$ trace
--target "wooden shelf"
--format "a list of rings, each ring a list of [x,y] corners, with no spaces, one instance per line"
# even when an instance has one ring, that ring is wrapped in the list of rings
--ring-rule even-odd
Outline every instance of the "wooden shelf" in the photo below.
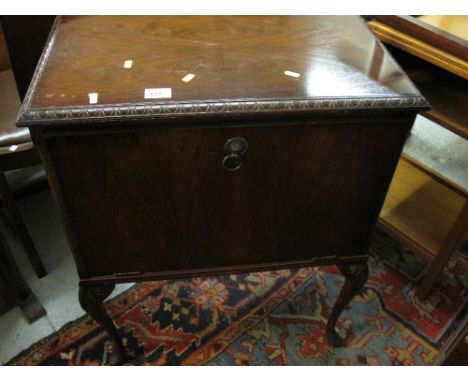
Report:
[[[374,33],[387,47],[404,70],[431,105],[432,109],[422,114],[427,118],[465,139],[468,139],[468,118],[466,84],[468,77],[468,53],[466,16],[425,16],[417,18],[406,16],[376,16],[368,24]],[[468,222],[468,210],[467,191],[413,159],[403,155],[399,163],[378,221],[378,226],[412,250],[428,260],[431,264],[417,291],[417,295],[421,298],[426,297],[455,248]]]
[[[447,49],[454,44],[453,39],[447,38],[442,43],[434,44],[435,41],[427,40],[427,34],[415,32],[405,21],[405,17],[391,16],[377,16],[375,20],[369,21],[368,25],[375,35],[383,42],[398,48],[465,79],[468,79],[468,63],[465,57],[465,53],[459,54],[454,54],[455,52]],[[459,40],[456,36],[452,36],[454,39]],[[463,50],[463,41],[460,46]]]
[[[431,105],[431,110],[421,114],[465,139],[468,139],[468,111],[467,102],[468,98],[466,89],[467,87],[467,81],[427,62],[388,45],[388,49]]]
[[[383,230],[399,239],[411,249],[431,262],[442,248],[448,235],[465,203],[466,198],[463,193],[452,187],[449,187],[434,176],[420,169],[421,164],[413,163],[407,158],[402,158],[399,163],[379,218],[378,225]]]
[[[451,34],[464,40],[468,40],[468,16],[464,15],[423,15],[417,17],[417,19],[431,26],[443,31]]]
[[[462,24],[466,16],[452,16],[448,17],[436,16],[423,16],[418,19],[402,16],[378,16],[367,24],[380,40],[385,43],[392,54],[431,105],[432,109],[422,114],[423,115],[468,140],[468,129],[467,125],[468,117],[466,82],[468,78],[468,63],[466,59],[466,42],[464,38],[468,28]],[[434,37],[430,30],[420,31],[427,28],[437,29],[437,27],[443,24],[445,30],[439,30],[438,34]],[[443,48],[451,48],[450,52]]]

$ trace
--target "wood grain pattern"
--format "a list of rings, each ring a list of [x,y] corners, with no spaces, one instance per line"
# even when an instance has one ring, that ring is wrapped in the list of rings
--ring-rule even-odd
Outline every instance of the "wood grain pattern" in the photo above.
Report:
[[[379,219],[384,223],[380,226],[391,234],[398,234],[400,239],[427,259],[432,261],[442,248],[449,233],[465,203],[466,196],[462,196],[421,171],[410,163],[400,160],[386,200]],[[394,231],[387,229],[387,226],[393,227]]]
[[[457,76],[408,53],[390,46],[389,50],[418,88],[424,95],[431,104],[431,109],[423,112],[423,115],[465,139],[468,139],[468,109],[466,106],[468,100],[465,81]]]
[[[109,17],[64,17],[55,36],[54,50],[49,57],[31,107],[89,105],[88,92],[98,92],[100,104],[137,103],[147,100],[143,97],[145,88],[172,88],[172,101],[235,99],[299,98],[333,96],[389,96],[399,94],[418,94],[411,84],[400,80],[404,75],[388,57],[384,67],[375,79],[368,72],[374,52],[383,50],[362,25],[362,21],[355,17],[264,17],[260,16],[234,17],[210,16],[178,17]],[[181,80],[188,72],[196,75],[188,84]],[[122,68],[125,60],[133,60],[133,65],[130,70]],[[296,79],[283,73],[288,70],[298,73],[302,76]],[[340,90],[330,87],[330,81],[340,82]]]
[[[443,245],[431,265],[427,273],[423,279],[417,293],[419,297],[424,298],[428,295],[437,279],[453,253],[468,224],[468,201],[466,198],[463,206],[457,215],[453,224],[449,232],[445,238]]]
[[[340,264],[350,279],[354,269],[365,270],[369,237],[380,210],[405,139],[418,111],[427,109],[427,103],[358,17],[316,17],[67,17],[59,19],[40,62],[17,124],[28,124],[41,155],[64,222],[80,276],[84,307],[106,326],[117,347],[121,346],[114,326],[100,305],[107,289],[99,289],[104,284],[327,264]],[[246,139],[248,146],[241,168],[228,172],[223,166],[226,142],[235,137]],[[328,330],[330,337],[340,312],[366,279],[359,276],[343,293]],[[143,99],[144,89],[165,87],[172,90],[171,100]],[[89,92],[98,93],[96,103],[89,105]],[[131,70],[121,67],[126,59],[134,62]],[[190,72],[196,76],[187,82],[180,80]],[[300,75],[285,75],[286,70]]]
[[[361,255],[366,253],[369,233],[376,220],[392,172],[411,121],[369,123],[365,121],[337,124],[318,122],[223,127],[210,125],[194,128],[147,128],[116,130],[111,134],[97,134],[93,131],[51,131],[45,136],[84,260],[90,277],[122,272],[158,271],[210,267],[247,265],[256,263],[307,260],[315,257]],[[224,144],[230,137],[244,137],[249,144],[244,167],[234,172],[226,171],[221,165],[224,154]]]
[[[404,157],[399,165],[380,216],[378,226],[430,262],[431,266],[417,291],[419,298],[425,298],[430,291],[436,279],[452,253],[466,225],[466,200],[467,192],[460,185],[455,185],[411,158]],[[432,109],[422,114],[426,117],[466,139],[468,138],[467,119],[468,121],[466,82],[462,78],[468,78],[468,43],[463,37],[465,26],[460,24],[455,30],[445,27],[443,31],[434,26],[443,20],[450,22],[452,16],[430,16],[421,18],[435,25],[406,16],[382,16],[368,24],[382,40],[393,46],[389,48],[401,65],[431,103]],[[447,33],[449,29],[457,35]]]
[[[43,50],[56,16],[42,15],[29,16],[23,15],[5,15],[0,17],[12,67],[14,72],[16,82],[21,100],[23,100],[33,77],[34,71]]]
[[[423,15],[417,17],[418,20],[430,25],[433,27],[443,31],[464,40],[463,47],[468,48],[468,15]]]
[[[3,28],[1,22],[0,23],[0,71],[3,71],[11,69],[11,65],[5,39],[4,37]]]
[[[449,54],[459,58],[464,61],[468,61],[468,41],[463,36],[464,30],[468,21],[468,16],[422,16],[418,17],[395,15],[381,15],[374,18],[386,25],[390,26],[405,34],[413,37],[433,47],[444,51]],[[436,26],[444,23],[449,25],[451,18],[458,19],[458,22],[453,24],[451,28],[442,29]],[[450,32],[446,30],[450,29]]]
[[[34,126],[48,120],[55,123],[75,121],[82,122],[137,118],[162,118],[202,114],[256,114],[260,112],[304,112],[313,110],[405,108],[420,109],[427,107],[425,101],[393,60],[365,27],[359,17],[219,17],[64,17],[57,24],[34,79],[34,84],[19,118],[20,125]],[[144,97],[145,89],[171,88],[171,99],[148,99]],[[196,75],[189,83],[181,80],[189,73]],[[89,93],[97,93],[96,103],[90,104]],[[122,66],[126,60],[133,60],[131,70]],[[285,71],[296,72],[300,77],[285,76]]]
[[[384,42],[423,59],[430,63],[450,72],[465,79],[468,79],[468,62],[464,59],[449,53],[445,50],[434,46],[427,42],[421,40],[417,37],[402,32],[396,28],[388,25],[382,22],[373,20],[367,23],[377,37]]]

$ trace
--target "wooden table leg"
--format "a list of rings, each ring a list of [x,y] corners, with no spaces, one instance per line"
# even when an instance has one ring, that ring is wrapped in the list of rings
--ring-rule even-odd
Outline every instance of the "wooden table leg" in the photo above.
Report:
[[[435,282],[455,250],[457,244],[461,237],[468,222],[468,201],[465,201],[465,203],[457,218],[442,247],[432,263],[428,271],[424,277],[416,292],[417,296],[422,299],[427,297]]]
[[[30,289],[24,280],[12,255],[6,239],[1,231],[0,233],[0,271],[7,285],[8,289],[16,303],[21,309],[29,323],[31,323],[46,315],[46,311],[35,295]]]
[[[35,271],[39,279],[47,275],[46,271],[35,246],[28,231],[23,219],[16,205],[16,202],[9,186],[3,171],[0,171],[0,194],[3,201],[4,207],[9,217],[12,221],[14,229],[18,236]]]
[[[368,278],[368,267],[367,262],[363,262],[359,263],[343,264],[338,265],[340,272],[346,277],[346,281],[331,312],[327,325],[327,340],[335,347],[342,347],[345,341],[336,333],[336,323],[340,315],[346,306],[358,292],[362,289]]]
[[[80,286],[79,293],[79,301],[82,308],[104,328],[115,345],[115,352],[111,359],[110,365],[119,365],[127,361],[128,357],[126,352],[120,335],[112,320],[108,314],[103,304],[104,299],[110,295],[114,289],[115,284],[101,284],[103,285]]]

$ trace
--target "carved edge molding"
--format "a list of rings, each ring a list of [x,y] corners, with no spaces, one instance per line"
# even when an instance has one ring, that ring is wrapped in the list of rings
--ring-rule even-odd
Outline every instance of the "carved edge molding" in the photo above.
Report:
[[[366,110],[410,109],[420,111],[429,109],[429,103],[420,95],[412,96],[372,97],[358,97],[354,98],[342,97],[335,97],[311,99],[225,100],[212,100],[176,103],[154,103],[116,104],[54,108],[30,108],[37,84],[46,64],[49,55],[55,42],[55,37],[60,26],[61,16],[57,16],[44,50],[17,118],[16,125],[20,127],[26,127],[57,124],[84,124],[92,122],[111,122],[141,120],[172,119],[179,117],[198,116],[235,117],[236,115],[289,113],[320,112],[343,110],[351,111]]]
[[[29,126],[56,123],[85,123],[89,122],[146,119],[159,119],[175,117],[208,115],[219,116],[232,116],[253,113],[264,113],[268,114],[298,112],[312,112],[344,110],[414,109],[423,110],[430,106],[423,97],[415,96],[413,97],[357,98],[331,98],[309,99],[269,100],[210,101],[204,102],[153,104],[149,103],[135,104],[119,104],[87,107],[30,109],[26,107],[21,110],[17,122],[17,126]]]

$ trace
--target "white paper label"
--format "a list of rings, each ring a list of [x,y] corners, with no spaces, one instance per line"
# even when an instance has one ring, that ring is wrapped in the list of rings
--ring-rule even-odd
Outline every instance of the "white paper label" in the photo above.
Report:
[[[296,78],[300,77],[301,75],[302,74],[290,71],[284,71],[284,74],[288,76],[290,76]]]
[[[184,77],[182,79],[183,82],[190,82],[195,76],[195,74],[190,73],[188,74]]]
[[[131,60],[126,60],[124,63],[123,67],[126,69],[128,69],[132,68],[133,61]]]
[[[154,99],[171,98],[172,96],[172,89],[170,88],[154,88],[150,89],[145,89],[144,94],[144,98],[147,99]]]
[[[14,152],[17,150],[18,146],[14,145],[12,145],[11,147],[10,145],[9,151]]]
[[[98,93],[90,93],[88,94],[89,98],[89,102],[90,104],[94,104],[98,102]]]

